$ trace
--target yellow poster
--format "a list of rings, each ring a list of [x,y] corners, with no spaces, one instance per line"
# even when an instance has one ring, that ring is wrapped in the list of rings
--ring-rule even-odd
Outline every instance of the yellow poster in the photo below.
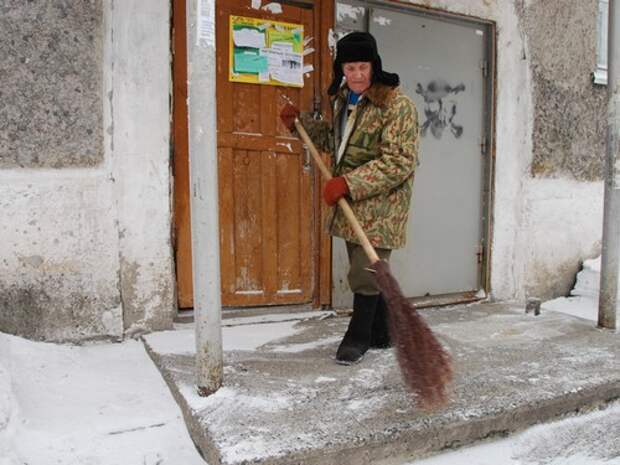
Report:
[[[229,80],[236,82],[298,87],[303,87],[303,25],[269,20],[230,15],[230,55]]]

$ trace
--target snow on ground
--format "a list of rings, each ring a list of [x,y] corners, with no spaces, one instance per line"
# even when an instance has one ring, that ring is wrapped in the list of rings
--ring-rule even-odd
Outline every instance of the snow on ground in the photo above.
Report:
[[[140,342],[131,340],[125,342],[80,346],[66,346],[30,341],[0,333],[0,367],[0,426],[7,413],[18,411],[18,416],[10,423],[14,431],[10,435],[0,427],[0,451],[7,455],[0,457],[0,465],[134,465],[178,464],[189,465],[205,465],[189,437],[179,410],[168,389]],[[10,373],[12,390],[7,394],[6,375]],[[12,397],[10,404],[5,400]]]
[[[491,441],[450,452],[446,452],[430,458],[413,462],[407,465],[620,465],[620,401],[603,410],[565,419],[556,422],[535,426],[506,439]]]
[[[177,465],[204,465],[189,436],[177,405],[158,371],[148,356],[141,342],[131,340],[120,343],[106,343],[74,346],[35,342],[0,333],[0,465],[163,465],[167,463]],[[223,350],[252,350],[275,339],[295,335],[295,322],[308,316],[304,314],[282,314],[273,316],[275,323],[261,326],[264,318],[258,317],[237,326],[224,326],[223,331]],[[188,332],[186,338],[173,338],[173,331],[156,333],[151,336],[170,353],[191,353],[195,351],[193,325],[178,325],[180,331]],[[320,317],[330,316],[332,312],[321,312]],[[224,395],[227,389],[222,389],[219,395]]]
[[[548,310],[555,311],[575,316],[581,318],[596,322],[598,321],[598,298],[579,296],[572,296],[570,297],[563,297],[544,302],[541,306],[542,311]]]
[[[577,278],[575,286],[571,291],[569,297],[561,297],[542,303],[541,307],[543,311],[548,310],[560,312],[596,322],[598,321],[598,301],[600,281],[601,257],[584,261],[582,270],[577,274]]]
[[[30,341],[0,333],[0,465],[205,465],[190,439],[178,408],[164,382],[139,341],[67,346]],[[487,442],[409,463],[411,465],[620,465],[620,402],[604,410],[534,427],[509,438]],[[225,349],[252,350],[268,342],[295,334],[294,323],[281,316],[278,322],[267,325],[253,324],[222,328]],[[194,351],[192,330],[185,326],[179,330],[188,332],[188,342],[169,348],[171,353],[186,353]],[[215,402],[232,394],[228,387],[208,398],[200,398],[204,402]],[[160,344],[171,344],[171,331],[154,334]],[[291,345],[274,345],[271,350],[297,352],[299,347]],[[317,378],[317,383],[334,381],[329,378]]]
[[[7,360],[8,344],[4,343],[0,339],[0,465],[11,465],[17,463],[17,458],[14,451],[13,444],[14,430],[18,420],[17,402],[16,402],[11,385],[11,377],[7,367],[3,365],[2,360]]]

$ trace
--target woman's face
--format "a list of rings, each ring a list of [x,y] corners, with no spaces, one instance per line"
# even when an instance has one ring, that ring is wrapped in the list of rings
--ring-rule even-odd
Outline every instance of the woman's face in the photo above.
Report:
[[[361,94],[370,87],[372,75],[372,62],[349,62],[342,65],[344,75],[346,79],[346,83],[350,90],[357,94]]]

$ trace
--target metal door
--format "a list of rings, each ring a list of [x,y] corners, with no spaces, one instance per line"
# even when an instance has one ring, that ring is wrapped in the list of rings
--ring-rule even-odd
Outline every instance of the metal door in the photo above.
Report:
[[[408,227],[408,246],[392,254],[392,268],[407,296],[414,297],[478,292],[483,286],[484,235],[486,194],[485,181],[487,144],[486,103],[486,72],[487,29],[483,25],[383,7],[368,7],[368,2],[345,2],[350,5],[344,7],[347,29],[360,29],[361,22],[376,37],[384,68],[400,75],[402,88],[416,103],[421,128],[420,163],[416,171],[412,206]],[[355,12],[365,18],[353,26],[351,5],[364,8]]]

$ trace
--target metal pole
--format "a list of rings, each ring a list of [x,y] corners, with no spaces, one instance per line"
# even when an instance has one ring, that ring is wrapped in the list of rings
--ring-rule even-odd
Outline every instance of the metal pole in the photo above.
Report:
[[[601,273],[598,322],[599,327],[611,329],[616,329],[616,318],[618,294],[618,281],[620,257],[620,48],[618,44],[620,37],[620,7],[619,0],[609,0],[608,30],[608,118],[604,208]]]
[[[200,395],[209,395],[222,386],[223,369],[221,318],[219,237],[216,128],[216,95],[215,91],[216,73],[215,29],[215,0],[189,0],[188,4],[189,32],[188,82],[189,92],[189,146],[191,198],[191,216],[194,308],[196,351],[197,388]]]

